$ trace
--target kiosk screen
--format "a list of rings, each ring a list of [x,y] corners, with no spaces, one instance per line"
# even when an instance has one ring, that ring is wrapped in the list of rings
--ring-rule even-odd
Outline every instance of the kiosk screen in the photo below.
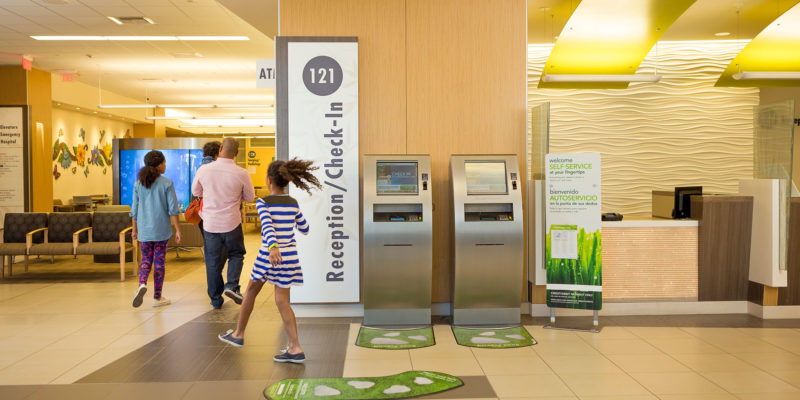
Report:
[[[505,161],[491,161],[487,162],[479,161],[465,161],[465,170],[467,189],[467,195],[474,195],[508,194],[507,186]]]
[[[376,186],[378,195],[405,194],[418,194],[418,166],[416,162],[377,162],[377,179]]]

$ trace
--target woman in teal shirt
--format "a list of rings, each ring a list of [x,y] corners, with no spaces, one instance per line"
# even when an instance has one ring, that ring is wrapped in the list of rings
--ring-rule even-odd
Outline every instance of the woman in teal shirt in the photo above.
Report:
[[[141,260],[139,278],[140,285],[136,292],[133,302],[133,307],[139,307],[147,290],[146,284],[152,268],[154,272],[154,284],[155,288],[153,307],[169,306],[170,300],[161,296],[165,271],[165,260],[167,243],[172,234],[170,221],[175,228],[175,243],[181,243],[181,235],[178,218],[180,212],[172,180],[162,176],[166,169],[165,157],[160,151],[152,150],[145,155],[144,161],[145,165],[139,172],[138,179],[134,186],[131,215],[132,219],[132,233],[140,243],[141,251]]]

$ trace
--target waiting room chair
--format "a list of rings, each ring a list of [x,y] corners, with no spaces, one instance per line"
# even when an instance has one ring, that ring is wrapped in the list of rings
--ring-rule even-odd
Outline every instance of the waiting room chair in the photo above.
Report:
[[[45,233],[48,221],[46,213],[6,213],[4,219],[4,224],[0,231],[2,234],[0,241],[0,278],[4,277],[5,271],[5,263],[7,256],[9,260],[9,276],[13,276],[13,264],[15,256],[24,256],[25,268],[26,272],[28,269],[28,249],[35,243],[42,243],[47,241]]]
[[[132,222],[131,218],[127,212],[94,212],[92,220],[92,226],[75,232],[77,234],[87,231],[89,232],[89,239],[88,243],[78,243],[75,254],[82,255],[119,255],[120,259],[120,280],[124,282],[125,276],[125,256],[127,251],[133,251],[133,264],[138,265],[137,259],[138,255],[136,238],[131,238]]]
[[[55,255],[76,255],[76,251],[79,243],[84,243],[88,242],[88,233],[85,228],[91,227],[91,214],[87,212],[82,213],[51,213],[48,217],[48,225],[44,242],[39,244],[33,244],[28,250],[28,255],[49,255],[53,264]],[[80,231],[84,231],[81,233],[75,233]]]
[[[202,233],[198,225],[186,222],[180,222],[179,224],[182,236],[182,241],[179,245],[175,242],[174,233],[174,227],[173,230],[173,235],[169,240],[167,246],[169,248],[174,248],[176,252],[176,257],[180,257],[179,251],[190,251],[190,248],[200,248],[202,256],[204,256],[203,248],[204,244]]]
[[[54,199],[53,210],[55,212],[71,212],[75,211],[75,206],[70,204],[64,205],[61,199]]]

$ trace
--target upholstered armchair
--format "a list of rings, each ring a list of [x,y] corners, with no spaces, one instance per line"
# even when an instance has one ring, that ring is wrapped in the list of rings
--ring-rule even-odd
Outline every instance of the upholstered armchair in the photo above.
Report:
[[[76,250],[79,243],[84,243],[88,242],[88,233],[84,228],[91,228],[91,214],[87,212],[85,213],[53,213],[49,214],[48,226],[44,243],[38,244],[33,244],[28,250],[28,255],[50,255],[52,264],[55,255],[76,255]],[[84,231],[79,234],[74,234],[79,231]]]
[[[6,257],[9,261],[9,276],[13,276],[13,257],[18,256],[24,256],[25,264],[25,270],[28,271],[28,248],[35,243],[42,243],[46,241],[46,237],[45,233],[48,221],[46,213],[7,213],[5,215],[3,228],[0,228],[1,237],[0,242],[0,277],[4,277]]]
[[[137,247],[136,238],[131,238],[132,222],[128,212],[95,212],[93,216],[92,227],[76,231],[72,235],[79,235],[87,230],[89,234],[88,243],[77,243],[76,250],[76,254],[83,255],[119,255],[120,259],[120,277],[123,282],[125,278],[125,256],[127,251],[133,251],[133,263],[137,265]]]

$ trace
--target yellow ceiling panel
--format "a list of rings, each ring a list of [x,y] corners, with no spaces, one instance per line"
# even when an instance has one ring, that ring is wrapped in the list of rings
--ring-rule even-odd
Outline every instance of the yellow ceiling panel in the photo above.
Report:
[[[715,86],[762,87],[779,87],[800,86],[800,79],[781,80],[769,79],[734,79],[734,75],[740,72],[800,72],[800,3],[798,3],[775,20],[755,37],[735,58],[720,77]]]
[[[666,30],[696,0],[582,0],[560,34],[545,66],[546,74],[626,75],[635,73],[644,58]],[[613,83],[603,82],[582,83],[540,81],[538,87],[543,88],[627,88],[628,82]]]

